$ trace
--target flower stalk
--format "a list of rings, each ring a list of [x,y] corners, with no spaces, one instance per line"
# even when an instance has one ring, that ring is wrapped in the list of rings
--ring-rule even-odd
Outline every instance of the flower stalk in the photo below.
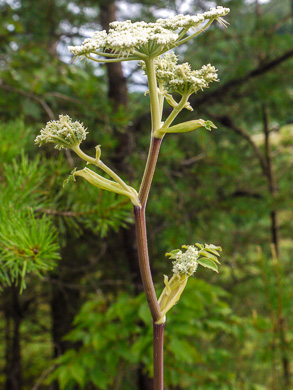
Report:
[[[155,67],[155,63],[153,58],[151,58],[145,61],[146,70],[146,73],[148,77],[148,81],[150,101],[151,114],[152,126],[152,133],[153,133],[158,129],[161,127],[161,116],[159,98],[158,93],[158,89],[156,77]]]

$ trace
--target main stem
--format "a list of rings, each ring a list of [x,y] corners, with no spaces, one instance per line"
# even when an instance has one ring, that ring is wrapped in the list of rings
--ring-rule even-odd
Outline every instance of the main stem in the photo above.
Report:
[[[158,303],[154,286],[151,273],[148,252],[147,239],[145,217],[145,207],[134,206],[134,210],[136,229],[137,249],[138,251],[139,265],[143,286],[150,311],[154,322],[160,318],[160,308]]]
[[[152,136],[149,152],[143,177],[139,192],[139,199],[141,206],[134,206],[135,221],[136,225],[137,245],[140,271],[144,289],[153,321],[153,350],[154,356],[153,360],[154,370],[154,390],[163,390],[163,338],[164,324],[155,324],[161,317],[161,310],[156,295],[151,272],[148,251],[145,212],[148,197],[159,153],[162,138],[157,138]],[[159,100],[154,60],[152,57],[145,61],[149,88],[152,128],[152,134],[161,127],[161,117],[162,113]]]
[[[155,169],[161,143],[162,139],[152,137],[150,149],[142,182],[139,193],[139,200],[141,204],[141,207],[137,206],[134,207],[135,222],[136,226],[137,246],[140,271],[144,289],[153,321],[155,322],[160,318],[161,314],[151,274],[148,250],[146,226],[145,212],[147,200]]]
[[[154,374],[154,378],[153,389],[156,390],[163,390],[163,352],[164,330],[164,323],[162,324],[157,324],[153,323],[153,354]]]
[[[160,148],[162,142],[162,138],[158,138],[152,137],[148,156],[144,173],[141,185],[139,191],[139,199],[143,208],[145,209],[153,177],[156,166]]]
[[[161,317],[161,313],[156,294],[151,274],[148,250],[146,227],[145,211],[149,192],[153,177],[158,157],[162,139],[152,137],[148,158],[139,193],[139,198],[141,205],[141,207],[134,206],[135,221],[136,225],[137,245],[140,271],[144,289],[153,321],[153,345],[154,385],[154,390],[163,390],[163,338],[164,324],[156,324],[155,322]]]

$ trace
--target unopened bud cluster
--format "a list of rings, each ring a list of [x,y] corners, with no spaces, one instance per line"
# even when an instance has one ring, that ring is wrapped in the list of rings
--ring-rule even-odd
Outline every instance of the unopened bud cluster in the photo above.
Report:
[[[41,130],[40,135],[37,136],[34,142],[40,146],[46,143],[54,143],[56,144],[55,148],[59,149],[66,148],[71,148],[80,144],[84,139],[85,141],[87,133],[82,123],[78,121],[73,122],[71,118],[67,115],[60,115],[58,121],[53,120],[47,123],[46,127]]]
[[[187,250],[184,253],[181,249],[176,249],[166,254],[169,258],[173,260],[173,273],[175,276],[186,277],[191,277],[196,271],[199,264],[206,267],[218,272],[218,264],[220,264],[218,257],[220,257],[221,247],[210,244],[206,244],[204,245],[196,243],[195,245],[183,245],[182,248]]]
[[[165,274],[164,277],[164,281],[165,287],[160,296],[158,301],[161,309],[161,316],[156,323],[159,324],[164,323],[166,319],[166,313],[178,302],[190,276],[191,276],[196,272],[198,265],[202,265],[204,267],[212,269],[214,271],[218,272],[217,264],[221,263],[217,260],[220,255],[221,248],[212,244],[206,244],[204,245],[196,243],[195,245],[183,245],[181,248],[187,250],[184,252],[178,249],[173,250],[165,255],[172,259],[173,259],[173,274],[170,280]]]
[[[176,254],[176,259],[173,263],[173,273],[176,274],[182,275],[191,276],[196,272],[198,265],[197,259],[199,258],[199,251],[193,246],[188,246],[188,248],[184,254],[180,249]]]
[[[156,73],[158,82],[162,84],[165,90],[170,93],[175,92],[182,94],[186,93],[191,94],[208,87],[211,82],[215,81],[219,81],[217,71],[211,64],[204,65],[200,70],[192,70],[190,65],[187,63],[177,65],[178,57],[172,52],[159,57],[155,61]],[[145,69],[144,65],[141,66]]]

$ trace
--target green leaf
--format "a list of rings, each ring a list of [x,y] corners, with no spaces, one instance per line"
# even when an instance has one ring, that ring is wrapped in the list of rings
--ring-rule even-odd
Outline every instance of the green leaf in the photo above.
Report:
[[[219,257],[220,255],[220,254],[217,250],[208,248],[205,248],[206,251],[215,255]]]
[[[150,324],[151,322],[151,317],[147,302],[145,302],[139,307],[138,314],[139,318],[146,324]]]
[[[73,379],[83,388],[85,383],[86,375],[85,369],[81,366],[80,362],[77,361],[76,363],[71,366],[69,366],[70,368],[70,372],[72,376]]]
[[[201,361],[201,358],[197,351],[191,344],[186,341],[180,339],[173,336],[170,341],[170,344],[169,344],[171,352],[172,352],[178,361],[182,361],[191,364]]]
[[[172,126],[166,129],[162,129],[161,131],[163,132],[170,133],[175,133],[188,132],[193,131],[201,127],[205,127],[207,129],[211,130],[211,127],[215,127],[215,125],[211,126],[212,122],[200,119],[198,120],[194,120],[181,123],[177,125]]]
[[[93,368],[95,366],[96,360],[93,355],[85,351],[84,355],[82,357],[82,362],[83,366],[89,368]]]
[[[174,250],[173,250],[165,254],[165,256],[168,256],[170,260],[171,259],[176,259],[176,255],[180,250],[181,249],[176,249]]]
[[[205,248],[211,250],[209,249],[213,249],[221,252],[222,250],[223,249],[219,246],[216,246],[212,244],[205,244]]]
[[[165,254],[167,256],[178,253],[180,250],[181,249],[175,249]]]
[[[132,346],[130,351],[131,355],[137,359],[138,362],[144,354],[145,355],[147,350],[152,347],[152,340],[151,335],[146,335],[146,336],[138,338]]]
[[[65,188],[69,183],[71,181],[75,182],[76,180],[74,174],[76,172],[77,168],[74,168],[70,174],[67,179],[64,180],[63,184],[63,188]]]
[[[96,366],[93,370],[90,375],[90,379],[93,383],[96,386],[100,389],[105,390],[103,389],[107,389],[108,385],[108,384],[112,382],[112,379],[103,371]]]
[[[205,121],[204,126],[206,129],[206,130],[211,131],[213,127],[215,130],[217,127],[213,122],[208,120],[209,121]]]
[[[212,254],[205,251],[206,250],[201,250],[200,253],[200,255],[208,258],[219,264],[220,264],[220,263],[216,256]]]
[[[71,376],[68,367],[62,367],[62,368],[57,371],[59,371],[58,376],[58,381],[62,390],[66,388],[67,384],[71,381]]]
[[[211,260],[207,258],[202,258],[197,260],[198,264],[202,265],[204,267],[211,269],[216,272],[218,273],[218,268],[217,264],[216,264]]]
[[[222,252],[222,248],[220,246],[216,246],[212,244],[205,244],[205,248],[204,248],[205,250],[214,254],[217,256],[220,256],[219,252]]]

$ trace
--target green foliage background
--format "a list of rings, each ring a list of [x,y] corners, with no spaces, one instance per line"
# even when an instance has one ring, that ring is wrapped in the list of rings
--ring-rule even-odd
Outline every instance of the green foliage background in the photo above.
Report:
[[[133,243],[126,241],[127,233],[133,231],[132,209],[124,198],[100,192],[80,180],[63,188],[63,183],[74,166],[82,166],[70,153],[60,153],[48,147],[37,149],[32,140],[46,122],[63,113],[82,121],[90,132],[84,147],[92,154],[96,144],[102,144],[103,159],[111,166],[115,166],[120,140],[127,136],[130,147],[124,162],[130,169],[124,169],[121,176],[137,189],[147,155],[149,136],[149,115],[148,98],[143,95],[145,79],[132,68],[124,68],[129,94],[128,108],[116,110],[108,95],[109,84],[105,67],[86,62],[70,64],[66,44],[76,43],[96,29],[101,29],[101,13],[107,1],[22,0],[18,1],[0,1],[2,20],[0,27],[0,267],[1,296],[0,301],[0,386],[6,389],[128,389],[150,390],[149,379],[152,375],[150,319],[137,273],[129,252]],[[180,59],[191,63],[194,69],[210,62],[219,69],[220,84],[196,95],[193,100],[194,113],[186,112],[179,120],[204,119],[213,121],[219,129],[211,133],[201,129],[189,134],[171,135],[164,140],[148,206],[148,234],[153,272],[158,294],[163,288],[163,274],[170,275],[171,265],[163,254],[184,244],[199,242],[221,245],[223,252],[219,276],[201,268],[188,285],[179,304],[170,313],[166,327],[165,366],[166,389],[171,390],[290,390],[293,382],[292,285],[293,228],[292,223],[292,153],[293,149],[292,98],[292,5],[289,0],[270,0],[265,3],[225,0],[220,4],[232,8],[227,31],[215,25],[181,50]],[[152,20],[163,11],[179,13],[184,1],[154,2],[150,1],[116,3],[119,18]],[[279,251],[278,259],[272,247],[272,213],[276,214]],[[208,2],[196,1],[190,5],[189,13],[205,10]],[[274,191],[268,170],[263,167],[269,160],[274,176]]]

